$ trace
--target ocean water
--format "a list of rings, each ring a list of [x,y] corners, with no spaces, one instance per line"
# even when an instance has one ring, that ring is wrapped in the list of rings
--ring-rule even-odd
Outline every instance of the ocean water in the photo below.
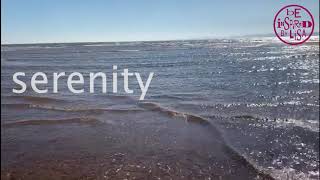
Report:
[[[1,170],[3,178],[20,177],[32,179],[39,177],[45,179],[66,178],[119,179],[248,179],[318,179],[319,173],[319,44],[311,43],[300,46],[289,46],[268,41],[235,40],[208,40],[144,42],[97,43],[2,45],[1,50]],[[135,92],[131,94],[124,93],[122,77],[118,77],[118,93],[112,93],[112,65],[117,65],[119,75],[126,68],[131,72],[139,72],[145,82],[150,72],[155,72],[144,101],[138,101],[141,92],[135,77],[129,77],[129,87]],[[60,91],[56,94],[52,93],[52,72],[83,73],[85,81],[84,85],[85,93],[73,94],[68,90],[65,77],[61,78],[58,85]],[[47,73],[49,94],[37,94],[30,87],[31,76],[39,71]],[[107,93],[101,93],[101,84],[97,79],[94,93],[89,93],[89,72],[104,72],[107,76]],[[22,78],[29,86],[24,94],[12,94],[12,88],[18,88],[11,78],[15,72],[26,72],[26,77]]]

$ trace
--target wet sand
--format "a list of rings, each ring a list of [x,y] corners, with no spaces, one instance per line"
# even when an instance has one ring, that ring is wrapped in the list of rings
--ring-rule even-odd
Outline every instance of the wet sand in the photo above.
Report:
[[[73,117],[60,119],[8,120],[2,126],[2,168],[1,175],[3,179],[127,179],[253,179],[257,177],[261,179],[272,179],[260,172],[227,145],[216,128],[205,119],[194,115],[173,111],[154,103],[139,103],[135,110],[113,110],[108,109],[90,112],[77,118]],[[63,107],[58,108],[57,103],[54,108],[44,110],[45,106],[40,111],[54,117],[54,114],[63,112]],[[38,110],[39,106],[18,106],[20,111]],[[13,104],[2,107],[9,111],[16,108]],[[25,98],[30,104],[34,103],[34,98]],[[79,109],[83,114],[88,112],[83,109]]]

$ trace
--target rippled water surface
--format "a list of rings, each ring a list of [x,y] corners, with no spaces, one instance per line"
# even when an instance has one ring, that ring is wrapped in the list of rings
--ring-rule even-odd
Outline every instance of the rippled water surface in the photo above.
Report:
[[[2,130],[1,157],[2,177],[23,177],[32,179],[41,176],[48,179],[55,177],[112,179],[116,178],[161,179],[253,179],[258,177],[268,179],[270,175],[277,179],[318,179],[319,170],[319,45],[310,43],[302,46],[287,46],[275,43],[260,41],[256,42],[233,40],[203,40],[193,41],[142,42],[14,45],[1,46],[1,65],[1,126]],[[62,77],[59,81],[57,94],[52,93],[52,72],[64,72],[68,75],[73,72],[81,72],[84,76],[84,85],[85,93],[74,95],[67,89],[67,77]],[[140,73],[144,83],[150,72],[155,72],[144,101],[138,101],[141,92],[135,76],[129,78],[129,88],[134,90],[134,94],[126,94],[123,89],[123,80],[120,74],[124,69]],[[36,94],[30,86],[31,75],[40,71],[47,74],[49,94]],[[89,72],[104,72],[107,76],[107,94],[101,93],[101,84],[97,79],[94,93],[89,93]],[[12,75],[16,72],[26,72],[26,77],[22,78],[29,86],[24,94],[13,94],[11,89],[20,87],[12,81]],[[118,66],[118,93],[112,93],[112,65]]]

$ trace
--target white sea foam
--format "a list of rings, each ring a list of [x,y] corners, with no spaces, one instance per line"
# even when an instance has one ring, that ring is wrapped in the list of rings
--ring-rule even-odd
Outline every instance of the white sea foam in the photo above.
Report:
[[[307,80],[302,80],[299,82],[304,83],[308,83],[319,84],[319,79],[305,79]]]
[[[288,167],[287,167],[280,169],[276,169],[272,167],[269,167],[269,170],[267,170],[272,177],[278,180],[317,180],[319,176],[319,171],[310,171],[307,173],[299,172],[292,168]]]
[[[303,91],[297,91],[296,94],[309,94],[313,92],[312,90],[307,90]]]

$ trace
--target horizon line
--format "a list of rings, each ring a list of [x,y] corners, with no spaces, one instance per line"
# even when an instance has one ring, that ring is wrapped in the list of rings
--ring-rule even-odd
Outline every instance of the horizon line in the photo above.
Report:
[[[1,43],[1,46],[10,45],[24,45],[43,44],[67,44],[84,43],[113,43],[136,42],[153,42],[172,41],[177,41],[204,40],[226,39],[245,38],[249,38],[259,37],[266,36],[264,37],[269,37],[274,33],[265,33],[263,34],[253,34],[241,35],[237,35],[214,37],[208,37],[190,38],[186,38],[168,39],[148,40],[128,40],[108,41],[73,41],[67,42],[69,41],[61,42],[41,42],[21,43]],[[314,32],[312,36],[318,36],[319,38],[319,32]]]
[[[149,42],[156,41],[154,42],[165,41],[170,41],[189,40],[195,40],[214,39],[223,39],[239,37],[244,36],[249,36],[254,34],[249,34],[247,35],[236,35],[222,36],[210,37],[206,36],[195,38],[184,38],[168,39],[164,39],[146,40],[128,40],[104,41],[70,41],[58,42],[60,41],[54,42],[33,42],[11,43],[2,43],[1,41],[1,45],[16,45],[41,44],[63,44],[82,43],[107,43],[126,42]],[[259,34],[261,35],[272,34],[270,33],[266,33],[264,34]]]

